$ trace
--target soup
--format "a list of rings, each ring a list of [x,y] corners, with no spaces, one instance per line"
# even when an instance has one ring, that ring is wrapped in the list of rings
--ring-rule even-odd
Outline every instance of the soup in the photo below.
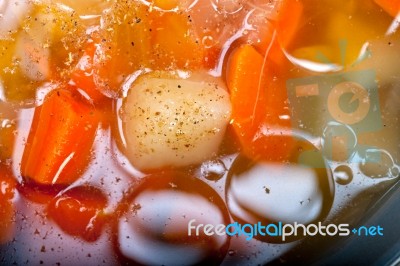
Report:
[[[346,236],[359,224],[370,203],[378,201],[399,178],[399,112],[400,40],[396,18],[400,10],[397,1],[314,1],[169,0],[165,1],[38,1],[10,0],[0,2],[0,250],[2,264],[125,264],[224,264],[237,263],[266,264],[324,234]],[[284,230],[301,226],[302,233],[294,234]],[[324,225],[327,231],[313,233],[312,228]],[[310,255],[301,254],[299,260]]]

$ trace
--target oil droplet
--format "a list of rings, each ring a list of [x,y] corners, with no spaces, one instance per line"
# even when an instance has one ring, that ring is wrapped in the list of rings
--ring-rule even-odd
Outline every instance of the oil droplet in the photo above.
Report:
[[[360,170],[367,176],[373,178],[383,178],[387,177],[392,178],[396,178],[399,174],[399,167],[396,165],[392,156],[389,152],[383,149],[368,148],[360,152],[360,156],[363,158],[360,164]]]
[[[357,137],[355,132],[350,126],[336,122],[330,121],[325,128],[323,132],[322,146],[324,156],[328,159],[335,161],[345,161],[352,157],[355,153],[357,142]]]
[[[148,265],[171,265],[216,264],[222,261],[228,250],[229,244],[229,238],[225,235],[206,235],[201,227],[196,235],[196,229],[188,230],[189,222],[194,226],[201,224],[210,224],[214,225],[221,224],[229,225],[229,216],[223,201],[215,191],[201,180],[178,172],[165,172],[158,174],[154,174],[144,178],[138,186],[131,191],[117,212],[121,214],[115,224],[115,242],[122,261],[129,263]]]
[[[230,213],[237,222],[253,224],[259,222],[265,225],[271,223],[283,222],[283,224],[295,222],[305,224],[323,220],[332,206],[334,191],[334,186],[330,169],[324,163],[322,155],[310,142],[303,139],[296,139],[295,145],[303,148],[294,148],[289,161],[282,162],[265,160],[256,162],[242,155],[237,157],[228,173],[226,188],[226,200]],[[282,240],[275,237],[268,237],[255,236],[260,240],[268,242],[278,242]],[[270,193],[265,193],[267,188]]]
[[[234,14],[238,12],[243,9],[243,5],[242,0],[211,0],[211,3],[213,8],[217,13],[222,14],[228,15],[229,14]]]
[[[200,172],[201,177],[205,178],[212,181],[216,181],[220,179],[224,176],[227,171],[225,165],[221,160],[217,159],[216,160],[212,160],[205,162],[201,165]]]
[[[236,255],[236,251],[234,250],[229,250],[228,253],[229,256],[232,256]]]
[[[202,42],[203,46],[207,49],[213,47],[215,44],[215,42],[212,36],[207,35],[202,38]]]
[[[349,166],[345,165],[340,165],[334,169],[334,178],[336,182],[337,183],[341,185],[346,185],[350,183],[353,179],[353,174],[352,170]]]
[[[398,165],[394,165],[393,167],[389,169],[389,172],[391,177],[395,178],[399,177],[400,173],[400,169]]]

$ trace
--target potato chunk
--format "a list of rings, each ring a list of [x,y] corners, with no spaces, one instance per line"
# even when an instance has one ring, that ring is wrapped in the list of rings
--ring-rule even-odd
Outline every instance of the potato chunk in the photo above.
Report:
[[[231,107],[228,94],[224,86],[217,80],[198,81],[192,78],[182,79],[167,74],[159,73],[142,76],[133,84],[123,105],[121,113],[123,124],[123,131],[127,146],[127,155],[132,164],[140,170],[147,170],[166,167],[179,167],[199,163],[213,156],[217,152],[230,119]]]

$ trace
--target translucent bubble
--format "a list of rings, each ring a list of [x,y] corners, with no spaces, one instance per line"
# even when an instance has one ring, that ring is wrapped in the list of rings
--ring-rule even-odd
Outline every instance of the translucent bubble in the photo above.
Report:
[[[15,121],[14,120],[6,119],[1,120],[0,118],[0,128],[4,128],[5,129],[13,127],[15,125]]]
[[[400,173],[400,167],[397,165],[395,165],[389,169],[389,173],[391,177],[395,178],[399,177]]]
[[[238,12],[243,9],[243,2],[240,0],[210,0],[213,7],[216,12],[220,14],[234,14]]]
[[[202,40],[202,44],[203,44],[205,48],[210,48],[214,46],[215,44],[215,42],[212,36],[207,35],[203,37]]]
[[[369,148],[364,149],[359,152],[361,158],[360,169],[366,176],[373,178],[386,178],[384,177],[394,178],[398,177],[399,173],[399,168],[396,164],[392,156],[388,151],[381,149]]]
[[[188,265],[208,263],[215,264],[221,262],[228,250],[229,238],[225,235],[206,235],[202,229],[192,229],[189,235],[189,222],[194,228],[200,224],[210,224],[214,225],[221,224],[229,224],[229,216],[223,201],[218,194],[201,180],[176,172],[168,172],[149,176],[136,188],[130,194],[117,212],[121,214],[115,224],[115,242],[122,259],[129,263],[139,263],[143,265]]]
[[[353,172],[351,168],[349,166],[345,165],[340,165],[334,169],[334,178],[336,182],[337,183],[341,185],[346,185],[350,183],[353,179]]]
[[[229,256],[232,256],[236,255],[236,251],[234,250],[229,250],[228,253]]]
[[[334,161],[346,161],[354,155],[357,142],[357,137],[355,132],[350,126],[336,122],[330,121],[325,128],[323,132],[322,139],[322,145],[323,155],[327,158]]]
[[[209,180],[216,181],[222,178],[225,174],[227,170],[225,165],[221,160],[217,159],[205,162],[201,165],[200,172],[201,177],[203,177]]]
[[[325,164],[321,153],[314,145],[303,139],[296,139],[295,147],[289,161],[282,162],[265,160],[259,161],[250,160],[241,154],[237,157],[228,173],[226,188],[226,201],[230,212],[234,219],[242,223],[255,223],[259,221],[264,224],[275,223],[299,223],[306,224],[318,221],[322,221],[329,211],[332,205],[334,192],[334,186],[330,169]],[[263,241],[272,242],[280,242],[279,238],[255,236]]]

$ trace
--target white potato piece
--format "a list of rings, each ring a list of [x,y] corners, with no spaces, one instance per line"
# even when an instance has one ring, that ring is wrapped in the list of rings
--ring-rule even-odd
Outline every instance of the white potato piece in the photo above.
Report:
[[[217,79],[213,80],[207,79],[200,80],[196,78],[181,79],[166,73],[159,73],[155,74],[148,74],[135,81],[130,89],[122,107],[121,114],[123,126],[123,131],[127,146],[126,152],[128,158],[134,166],[141,170],[148,170],[166,167],[179,167],[199,163],[215,155],[219,147],[230,119],[231,107],[228,94],[223,84]]]

